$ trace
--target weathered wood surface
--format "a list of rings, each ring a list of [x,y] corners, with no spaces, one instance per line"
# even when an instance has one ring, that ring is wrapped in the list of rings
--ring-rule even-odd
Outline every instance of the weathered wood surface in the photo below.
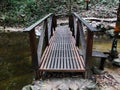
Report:
[[[92,54],[93,57],[98,57],[103,58],[107,58],[107,57],[103,52],[97,51],[93,51]]]
[[[40,24],[41,23],[46,19],[53,15],[52,13],[51,13],[47,15],[43,18],[39,20],[38,21],[27,28],[26,27],[23,31],[29,32],[30,31]]]
[[[86,26],[88,29],[89,30],[94,32],[98,30],[97,29],[93,27],[83,19],[77,14],[75,13],[73,13],[73,17],[74,16],[79,20],[77,21],[82,22],[82,24]]]
[[[63,25],[61,29],[61,27],[57,28],[50,40],[49,43],[49,45],[44,52],[42,57],[41,60],[39,68],[40,71],[46,71],[63,72],[85,72],[85,66],[84,62],[83,57],[79,54],[78,49],[75,45],[75,41],[76,42],[72,35],[72,34],[69,29],[68,27],[64,26]]]

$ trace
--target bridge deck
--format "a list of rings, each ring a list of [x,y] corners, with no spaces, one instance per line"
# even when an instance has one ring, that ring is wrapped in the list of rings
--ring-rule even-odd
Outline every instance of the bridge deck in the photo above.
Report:
[[[39,66],[39,71],[44,71],[61,72],[85,72],[85,66],[83,58],[78,51],[78,49],[75,45],[75,41],[74,37],[73,37],[71,32],[68,27],[69,26],[59,26],[54,33],[54,34],[51,38],[49,42],[49,46],[47,46],[41,58],[40,67]]]

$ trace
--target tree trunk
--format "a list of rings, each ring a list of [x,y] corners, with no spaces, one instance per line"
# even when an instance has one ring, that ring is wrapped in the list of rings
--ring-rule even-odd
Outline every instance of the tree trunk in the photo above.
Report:
[[[117,12],[117,20],[116,25],[114,31],[115,34],[120,33],[120,0],[119,1],[119,6]]]

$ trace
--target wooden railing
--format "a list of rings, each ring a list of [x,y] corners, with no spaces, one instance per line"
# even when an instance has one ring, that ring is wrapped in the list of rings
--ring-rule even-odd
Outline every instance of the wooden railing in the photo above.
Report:
[[[94,32],[98,31],[96,30],[97,29],[93,27],[84,20],[78,15],[75,13],[74,13],[70,15],[69,18],[69,24],[70,30],[71,30],[73,34],[71,34],[75,37],[76,41],[76,46],[80,47],[79,46],[81,45],[82,50],[82,54],[86,64],[90,61],[88,61],[89,59],[88,58],[92,56],[92,52],[93,42],[93,36]],[[83,29],[83,24],[87,29],[86,33]],[[88,35],[85,35],[86,34]]]
[[[43,18],[39,20],[38,21],[27,28],[26,28],[22,31],[27,32],[29,33],[30,41],[31,53],[32,51],[31,55],[32,53],[32,63],[35,70],[37,70],[40,62],[40,59],[42,55],[42,53],[46,47],[47,46],[49,45],[49,40],[50,38],[53,34],[53,28],[54,30],[57,24],[56,20],[56,16],[53,14],[51,13],[49,14]],[[35,28],[39,26],[39,25],[43,27],[43,30],[42,28],[41,33],[38,44],[37,43],[36,35],[35,32]]]

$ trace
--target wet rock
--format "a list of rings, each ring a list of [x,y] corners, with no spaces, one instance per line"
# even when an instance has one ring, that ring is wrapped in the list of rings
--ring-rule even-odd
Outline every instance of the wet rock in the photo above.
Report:
[[[35,89],[38,90],[53,90],[51,85],[45,84],[47,85],[43,85],[40,89]]]
[[[29,90],[33,89],[31,90],[41,90],[39,86],[35,85],[30,87],[32,88]]]
[[[96,84],[90,83],[92,84],[90,84],[87,86],[86,87],[87,90],[96,90]]]
[[[115,58],[117,59],[114,59],[112,63],[114,63],[112,64],[120,67],[120,58]]]
[[[74,84],[71,84],[69,88],[69,90],[79,90],[79,89],[78,85]]]
[[[101,70],[100,70],[96,67],[94,67],[90,70],[92,70],[93,74],[103,74],[105,72]]]
[[[67,85],[63,83],[64,84],[60,84],[58,88],[58,90],[69,90],[68,86]]]

